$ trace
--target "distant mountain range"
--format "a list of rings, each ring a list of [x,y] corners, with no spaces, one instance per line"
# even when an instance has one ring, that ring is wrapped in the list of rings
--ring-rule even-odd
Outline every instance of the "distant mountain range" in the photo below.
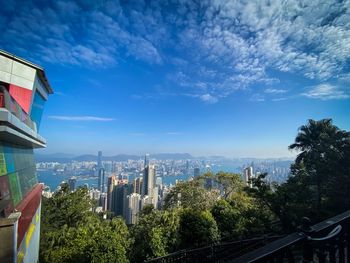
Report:
[[[196,159],[203,160],[220,161],[241,164],[245,163],[264,162],[286,162],[290,163],[294,158],[248,158],[229,158],[221,156],[207,156],[195,157],[188,153],[159,153],[157,154],[150,154],[150,159],[165,160],[177,160]],[[97,155],[90,154],[76,155],[62,153],[48,154],[43,154],[35,153],[35,157],[37,162],[57,162],[64,163],[72,161],[97,161]],[[112,156],[103,156],[102,159],[104,161],[120,161],[135,160],[139,160],[144,158],[144,156],[138,155],[119,154]]]
[[[61,162],[61,163],[73,161],[97,161],[97,155],[90,154],[86,154],[77,156],[68,154],[61,153],[49,154],[40,154],[36,153],[35,156],[37,162]],[[151,158],[159,160],[173,159],[174,160],[192,159],[196,158],[187,153],[161,153],[157,154],[151,154],[150,157]],[[103,156],[102,159],[104,161],[119,161],[136,160],[143,159],[145,156],[135,155],[119,154],[112,156]]]

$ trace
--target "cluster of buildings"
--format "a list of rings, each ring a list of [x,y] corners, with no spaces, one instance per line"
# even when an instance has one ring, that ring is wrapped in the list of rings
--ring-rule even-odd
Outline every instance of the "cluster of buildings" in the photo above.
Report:
[[[41,169],[45,170],[50,169],[56,173],[69,176],[65,181],[69,184],[71,190],[74,191],[78,182],[89,182],[89,184],[85,183],[89,189],[90,197],[98,201],[98,206],[95,212],[104,212],[111,215],[123,217],[127,224],[134,224],[137,220],[140,211],[147,205],[149,205],[156,209],[161,208],[165,197],[172,186],[176,184],[175,178],[179,178],[179,180],[187,180],[192,177],[196,177],[206,171],[210,171],[217,164],[201,160],[163,160],[149,159],[148,155],[141,159],[122,161],[106,161],[107,157],[102,161],[102,152],[98,152],[97,161],[72,161],[68,163],[46,162],[37,163],[37,169]],[[281,179],[284,175],[288,176],[288,162],[284,166],[277,162],[256,162],[246,163],[236,169],[241,172],[242,179],[247,186],[252,187],[251,179],[263,172],[269,172],[268,181],[280,176]],[[218,187],[216,180],[208,178],[205,182],[206,189],[214,189]],[[52,193],[45,191],[44,195],[49,197]],[[283,171],[283,173],[274,172],[279,170]],[[220,165],[218,169],[223,168]]]
[[[146,205],[150,205],[155,209],[159,208],[163,199],[168,191],[168,187],[162,185],[160,181],[156,182],[156,170],[155,165],[150,164],[148,157],[146,154],[142,176],[137,177],[132,180],[125,179],[123,176],[113,175],[107,178],[107,184],[105,188],[104,183],[105,172],[101,172],[105,168],[99,167],[98,177],[100,196],[100,204],[106,212],[107,210],[115,216],[120,216],[124,218],[127,224],[135,224],[140,212]],[[100,161],[101,156],[99,151],[98,163],[102,163]]]

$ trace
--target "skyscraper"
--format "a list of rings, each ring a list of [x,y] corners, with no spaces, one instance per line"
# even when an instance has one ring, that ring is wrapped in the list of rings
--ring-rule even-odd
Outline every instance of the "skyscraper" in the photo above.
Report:
[[[139,177],[135,179],[134,180],[134,186],[133,184],[134,189],[133,192],[135,193],[142,194],[143,182],[143,178]]]
[[[138,218],[139,213],[141,204],[140,205],[141,195],[137,193],[133,193],[127,196],[127,208],[126,223],[129,224],[135,224]]]
[[[149,154],[145,154],[144,167],[145,169],[149,164]]]
[[[106,192],[105,191],[105,170],[102,166],[100,169],[99,167],[98,174],[98,190],[102,193]]]
[[[113,206],[114,208],[113,201],[113,191],[114,187],[117,183],[117,180],[115,175],[111,175],[113,176],[108,177],[107,190],[107,209],[108,211],[112,211]]]
[[[45,102],[47,101],[48,95],[53,93],[43,68],[6,52],[0,50],[0,226],[0,262],[38,262],[40,231],[41,199],[42,185],[38,183],[36,172],[33,149],[46,147],[46,140],[38,134]]]
[[[102,151],[98,151],[97,165],[96,172],[97,170],[98,182],[98,190],[102,193],[106,192],[105,191],[105,170],[102,163]]]
[[[195,169],[194,167],[194,177],[198,177],[200,174],[200,168],[196,167]]]
[[[153,194],[153,189],[155,186],[155,166],[153,165],[149,165],[149,164],[145,167],[144,171],[143,182],[143,190],[142,194],[145,195],[152,196]]]
[[[121,216],[125,218],[126,218],[127,212],[127,196],[132,193],[132,185],[129,185],[126,180],[120,180],[116,186],[114,186],[113,193],[112,202],[113,204],[112,213],[113,211],[115,216]]]
[[[247,167],[243,170],[243,180],[246,185],[250,187],[252,187],[252,183],[250,181],[254,176],[253,171],[253,167],[251,166]]]
[[[68,180],[68,184],[70,188],[71,191],[75,191],[76,177],[72,176],[74,177],[69,178]]]
[[[102,151],[98,151],[98,154],[97,167],[99,169],[103,167],[102,162]]]

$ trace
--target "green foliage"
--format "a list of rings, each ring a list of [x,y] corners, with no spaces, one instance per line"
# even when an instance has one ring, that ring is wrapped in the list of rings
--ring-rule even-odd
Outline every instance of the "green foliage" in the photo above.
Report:
[[[179,214],[177,210],[167,211],[156,211],[154,210],[149,213],[142,214],[137,223],[132,227],[131,232],[133,239],[133,247],[131,253],[131,262],[141,262],[146,259],[149,259],[165,255],[176,250],[178,242]]]
[[[215,202],[218,198],[218,191],[209,191],[204,188],[202,182],[198,180],[192,180],[194,181],[182,182],[178,183],[175,187],[173,187],[167,195],[165,199],[164,209],[170,209],[179,207],[186,208],[190,208],[196,210],[203,210],[210,209]]]
[[[293,169],[294,175],[298,176],[300,180],[302,175],[308,179],[301,179],[308,182],[303,187],[305,192],[311,192],[311,210],[315,212],[314,220],[321,220],[350,208],[350,204],[348,195],[350,183],[350,164],[348,155],[350,144],[350,133],[342,130],[333,124],[331,119],[324,119],[319,121],[309,120],[307,124],[300,127],[299,132],[295,139],[295,142],[288,147],[299,151]],[[338,190],[344,190],[345,192]]]
[[[253,179],[253,189],[249,189],[248,192],[271,210],[276,215],[280,222],[284,232],[289,232],[294,231],[299,224],[302,217],[306,216],[310,218],[312,222],[317,222],[327,218],[333,216],[350,208],[350,159],[349,155],[350,151],[350,133],[342,130],[332,124],[331,119],[326,119],[318,121],[309,120],[307,124],[300,127],[299,131],[294,143],[289,146],[290,149],[294,149],[300,151],[294,163],[291,167],[291,175],[286,183],[279,185],[267,184],[264,179],[266,174],[261,175],[257,178]]]
[[[46,199],[43,200],[43,216],[42,223],[45,227],[50,228],[58,229],[66,225],[69,227],[75,227],[79,223],[84,222],[94,215],[91,211],[93,204],[91,200],[88,196],[88,190],[86,187],[78,188],[75,192],[71,192],[68,184],[62,184],[60,190],[55,193],[52,198]]]
[[[215,174],[209,172],[204,174],[200,177],[197,179],[201,180],[212,179],[219,189],[221,190],[222,196],[225,200],[231,197],[237,192],[242,191],[244,184],[241,178],[241,174],[230,173],[219,171],[221,172],[219,172]]]
[[[151,214],[154,210],[154,206],[151,204],[148,204],[144,205],[144,206],[140,214],[141,215],[146,215]]]
[[[87,193],[86,188],[80,188],[74,192],[70,192],[64,184],[61,189],[51,199],[43,199],[41,235],[40,254],[40,262],[120,262],[128,262],[127,255],[131,243],[127,226],[122,219],[117,218],[110,220],[103,220],[90,211],[92,203]]]
[[[180,243],[181,248],[186,248],[196,247],[208,244],[219,240],[220,234],[215,220],[210,212],[206,210],[205,211],[201,211],[190,209],[186,209],[181,212],[179,233]]]
[[[269,231],[269,224],[273,218],[268,208],[261,204],[244,192],[237,192],[228,199],[222,199],[217,201],[211,211],[216,221],[221,234],[222,239],[227,240],[236,240],[240,238],[244,238],[254,236]]]
[[[217,202],[214,206],[211,211],[214,218],[217,224],[220,231],[222,239],[231,239],[239,237],[243,234],[244,230],[245,222],[244,223],[245,218],[243,218],[242,213],[234,204],[230,204],[227,200],[222,199]]]

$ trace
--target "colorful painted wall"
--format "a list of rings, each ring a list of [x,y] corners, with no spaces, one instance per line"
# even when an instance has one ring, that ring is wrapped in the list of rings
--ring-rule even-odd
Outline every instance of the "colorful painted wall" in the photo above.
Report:
[[[21,212],[16,230],[14,234],[14,239],[17,243],[14,252],[14,262],[38,262],[40,234],[40,224],[41,202],[42,185],[38,184],[33,149],[25,143],[22,145],[20,141],[6,140],[5,142],[0,136],[0,200],[8,200],[6,207],[0,213],[0,220],[7,217],[15,211]],[[17,58],[5,52],[0,51],[0,84],[2,88],[0,91],[2,100],[0,107],[17,117],[20,121],[24,123],[37,135],[40,124],[45,102],[52,91],[41,68],[30,63]],[[0,123],[0,125],[11,126],[15,124]]]

